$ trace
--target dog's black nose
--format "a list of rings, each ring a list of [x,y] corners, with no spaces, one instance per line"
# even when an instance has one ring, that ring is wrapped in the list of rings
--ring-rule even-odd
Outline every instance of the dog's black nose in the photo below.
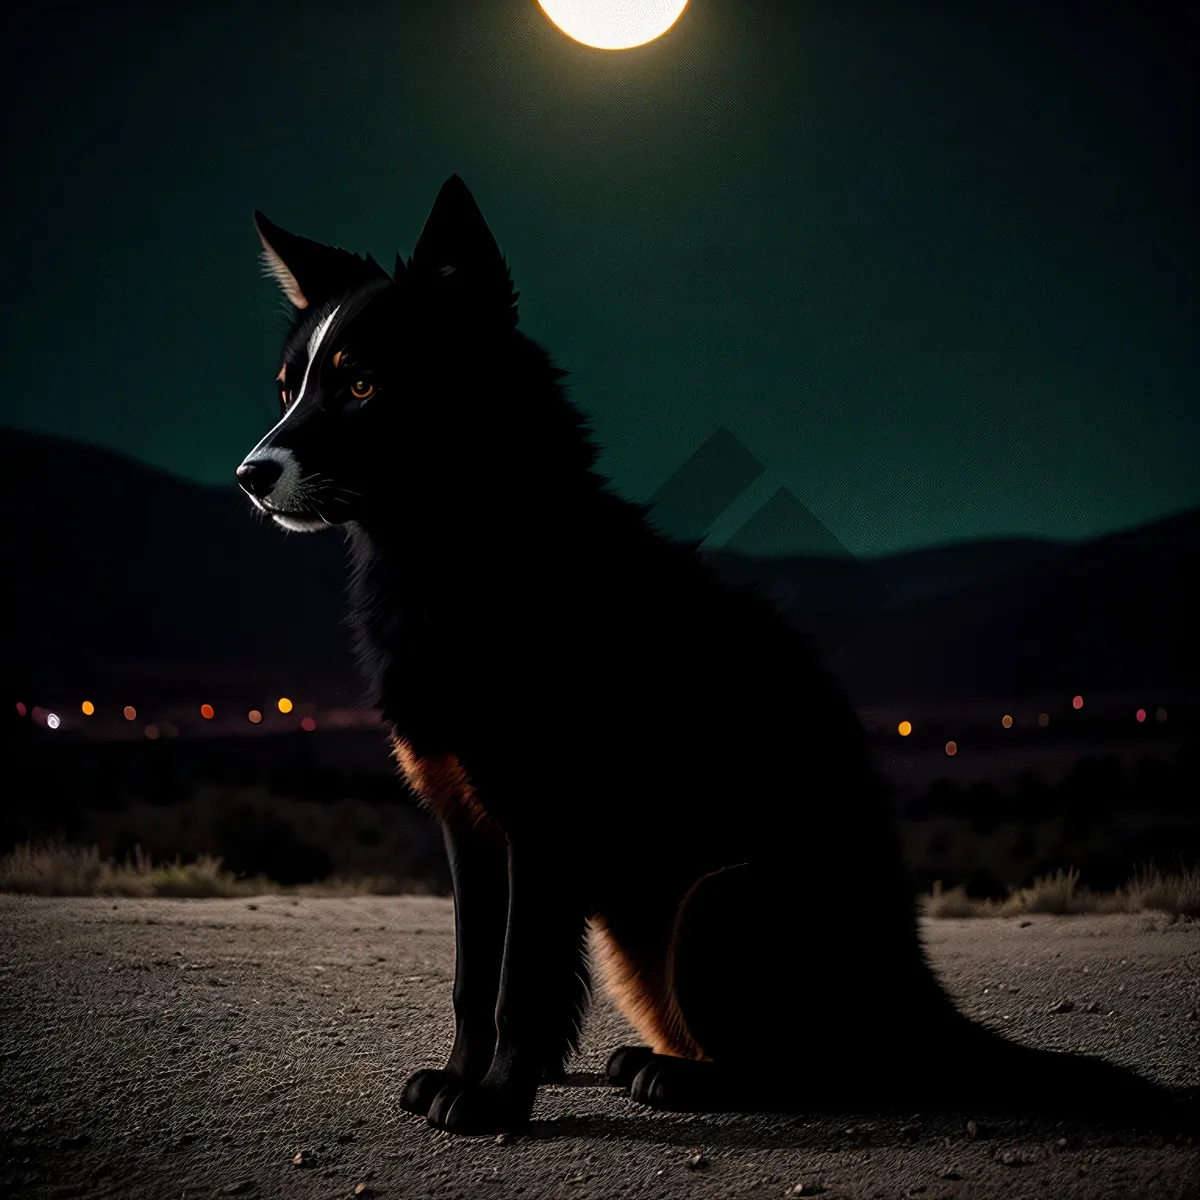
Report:
[[[253,496],[260,497],[268,495],[282,474],[282,465],[272,459],[245,461],[237,470],[236,475],[241,486]]]

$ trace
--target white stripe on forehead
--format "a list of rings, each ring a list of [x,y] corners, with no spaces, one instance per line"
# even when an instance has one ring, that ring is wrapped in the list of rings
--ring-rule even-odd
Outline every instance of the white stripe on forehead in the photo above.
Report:
[[[310,372],[320,346],[341,306],[337,305],[318,326],[310,338],[308,344],[308,359],[300,389],[295,400],[283,415],[279,422],[265,435],[243,461],[250,462],[260,450],[297,410],[304,395]]]
[[[310,364],[341,305],[339,305],[321,322],[310,337],[307,350]]]
[[[308,359],[300,389],[289,412],[294,410],[300,403],[304,394],[310,372],[322,342],[341,306],[339,305],[322,321],[309,339],[308,348]]]

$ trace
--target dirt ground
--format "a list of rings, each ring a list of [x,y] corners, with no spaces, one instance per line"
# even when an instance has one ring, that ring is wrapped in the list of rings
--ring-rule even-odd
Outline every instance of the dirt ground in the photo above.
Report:
[[[611,1047],[629,1039],[620,1017],[602,1000],[590,1016],[572,1086],[543,1088],[531,1130],[505,1143],[440,1134],[396,1107],[402,1082],[413,1069],[441,1062],[451,1034],[452,914],[448,901],[424,898],[171,900],[39,899],[0,895],[0,1195],[7,1197],[327,1197],[448,1198],[771,1197],[775,1196],[969,1198],[1200,1197],[1200,1145],[1141,1132],[1112,1133],[1067,1122],[979,1118],[978,1136],[963,1116],[859,1113],[836,1118],[678,1115],[646,1111],[594,1079]],[[932,922],[924,928],[932,959],[962,1008],[1019,1041],[1101,1054],[1173,1085],[1200,1085],[1200,925],[1145,915]],[[879,981],[880,1020],[887,1021],[887,980]],[[1061,999],[1073,1002],[1070,1012],[1049,1012]]]

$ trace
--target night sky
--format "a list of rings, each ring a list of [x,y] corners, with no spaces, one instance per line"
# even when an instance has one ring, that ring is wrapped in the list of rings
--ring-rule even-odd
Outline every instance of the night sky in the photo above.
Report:
[[[292,231],[391,260],[410,250],[440,183],[455,171],[470,185],[515,271],[523,327],[572,372],[573,397],[590,415],[621,493],[645,500],[714,429],[725,425],[768,467],[748,505],[785,485],[853,553],[871,554],[964,538],[1016,533],[1077,539],[1199,504],[1195,92],[1190,29],[1145,16],[1147,5],[811,3],[800,0],[695,0],[667,37],[629,53],[593,51],[563,37],[530,0],[294,3],[32,6],[7,17],[3,45],[5,363],[0,422],[110,446],[198,481],[232,486],[236,464],[276,417],[272,379],[279,346],[279,295],[260,273],[253,209]]]

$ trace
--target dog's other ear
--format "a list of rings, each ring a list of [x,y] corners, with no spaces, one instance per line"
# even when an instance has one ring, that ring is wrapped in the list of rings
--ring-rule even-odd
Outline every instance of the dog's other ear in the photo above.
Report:
[[[513,289],[508,266],[474,199],[460,177],[452,175],[441,187],[408,264],[412,278],[422,286],[434,290],[453,305],[467,309],[480,318],[510,326],[517,324],[517,294]]]
[[[288,300],[298,309],[305,309],[373,280],[389,276],[369,254],[365,259],[350,252],[289,233],[270,222],[260,211],[254,213],[256,228],[263,247],[262,259],[265,271],[276,279]]]

